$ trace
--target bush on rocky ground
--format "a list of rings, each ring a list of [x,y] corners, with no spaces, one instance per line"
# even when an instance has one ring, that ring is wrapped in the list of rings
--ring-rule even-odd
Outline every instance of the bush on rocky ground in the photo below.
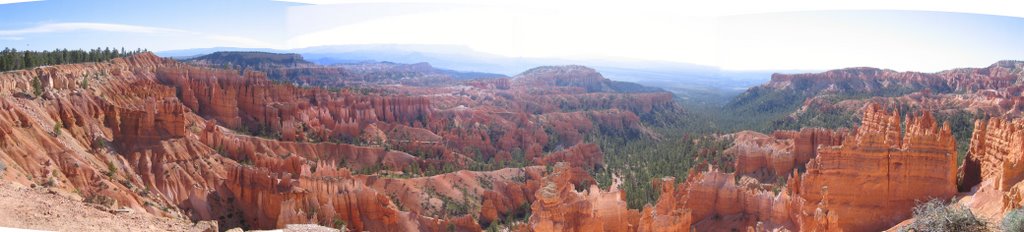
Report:
[[[1006,232],[1017,231],[1024,231],[1024,208],[1019,208],[1011,211],[1005,215],[1001,223],[1001,227],[1002,231]]]
[[[904,232],[914,231],[917,232],[981,232],[992,231],[987,222],[979,218],[975,215],[965,206],[954,204],[945,205],[944,201],[937,199],[933,199],[915,207],[913,212],[914,216],[914,220],[911,224],[899,229],[899,231]]]

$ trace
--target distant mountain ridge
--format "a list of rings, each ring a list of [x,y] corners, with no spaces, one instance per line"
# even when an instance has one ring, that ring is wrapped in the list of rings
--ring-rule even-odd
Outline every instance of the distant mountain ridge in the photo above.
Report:
[[[1021,115],[1024,99],[1019,97],[1024,90],[1021,86],[1024,80],[1024,61],[1000,61],[986,67],[976,68],[960,68],[931,73],[915,72],[901,72],[892,70],[867,67],[844,68],[817,73],[787,74],[773,74],[770,82],[749,89],[726,104],[724,109],[735,115],[762,115],[761,121],[785,128],[814,122],[816,126],[840,126],[839,122],[850,122],[845,118],[869,101],[889,105],[930,110],[976,114],[1004,114],[1008,116]]]
[[[300,85],[316,85],[328,87],[341,87],[371,83],[385,84],[394,83],[400,83],[412,85],[426,85],[448,83],[454,81],[484,78],[498,78],[507,76],[499,74],[475,72],[465,72],[443,69],[438,69],[425,62],[406,64],[390,62],[365,62],[349,64],[322,65],[307,61],[301,54],[291,53],[279,53],[255,51],[218,51],[206,55],[189,57],[181,60],[190,64],[218,68],[233,68],[239,70],[255,70],[267,73],[270,79],[291,82]]]
[[[900,72],[892,70],[867,67],[860,67],[839,69],[818,73],[790,74],[773,74],[771,80],[766,84],[752,88],[738,97],[733,104],[742,104],[757,98],[758,94],[764,92],[787,92],[791,95],[805,98],[825,94],[832,94],[848,96],[862,95],[867,96],[891,96],[926,90],[933,93],[971,92],[982,89],[999,89],[1018,84],[1024,75],[1024,61],[999,61],[987,67],[981,68],[964,68],[954,69],[933,73],[911,72]],[[802,102],[802,100],[795,99],[789,102]]]
[[[187,58],[202,54],[207,54],[217,51],[257,51],[301,54],[308,61],[324,65],[341,64],[368,63],[385,61],[399,63],[414,63],[427,62],[440,69],[459,70],[471,72],[498,73],[511,76],[528,69],[540,66],[576,64],[594,68],[609,79],[617,81],[626,81],[648,86],[656,86],[674,93],[680,98],[717,105],[723,104],[736,95],[749,88],[768,81],[771,73],[780,71],[734,71],[722,70],[716,67],[684,63],[622,59],[569,59],[547,58],[508,57],[478,52],[463,46],[437,45],[406,45],[373,44],[363,45],[325,46],[285,50],[218,47],[220,48],[194,49],[158,52],[158,55],[182,58]]]

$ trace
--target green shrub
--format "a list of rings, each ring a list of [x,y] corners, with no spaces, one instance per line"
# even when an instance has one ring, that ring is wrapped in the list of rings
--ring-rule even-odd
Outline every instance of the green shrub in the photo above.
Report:
[[[92,194],[87,196],[83,199],[84,202],[89,203],[97,204],[106,207],[112,207],[117,204],[117,200],[107,196],[95,194]]]
[[[1013,210],[1006,214],[1001,223],[1001,227],[1002,231],[1010,232],[1011,231],[1024,231],[1024,208],[1019,208]]]
[[[43,86],[41,81],[38,77],[34,77],[31,82],[31,84],[33,88],[33,93],[35,97],[39,97],[43,92]]]
[[[105,175],[109,177],[113,177],[117,172],[117,168],[114,164],[114,163],[108,161],[107,164],[108,169]]]
[[[338,218],[334,218],[333,223],[334,228],[344,231],[346,230],[346,223],[342,220]]]
[[[54,124],[53,131],[54,136],[60,136],[62,131],[63,125],[64,124],[60,121],[58,121]]]
[[[991,231],[987,223],[974,215],[967,207],[960,205],[947,205],[941,200],[933,199],[915,207],[913,212],[914,216],[914,220],[911,224],[899,229],[899,231],[936,232],[978,232]]]

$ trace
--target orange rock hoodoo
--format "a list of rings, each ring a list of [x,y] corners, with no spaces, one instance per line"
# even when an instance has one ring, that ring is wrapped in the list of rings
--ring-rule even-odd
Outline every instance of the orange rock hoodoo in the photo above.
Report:
[[[552,153],[546,156],[538,158],[537,164],[553,164],[559,162],[565,162],[574,167],[579,167],[589,171],[604,165],[603,156],[597,144],[587,144],[578,144],[564,150]]]
[[[724,154],[736,157],[735,166],[737,174],[756,177],[762,181],[773,181],[778,177],[789,175],[795,169],[802,166],[818,155],[818,147],[839,145],[847,131],[843,130],[835,131],[819,128],[805,128],[798,131],[776,131],[771,136],[751,131],[740,132],[733,135],[733,146],[726,150]]]
[[[691,215],[694,227],[701,231],[710,231],[751,228],[759,231],[776,228],[806,231],[874,231],[887,229],[911,216],[911,210],[918,202],[934,198],[947,199],[956,193],[956,154],[954,142],[948,125],[940,126],[929,113],[906,117],[906,132],[901,134],[899,113],[887,111],[874,103],[865,107],[862,125],[846,137],[814,129],[797,132],[775,133],[776,138],[747,132],[737,135],[737,139],[747,143],[736,146],[779,146],[773,157],[815,156],[802,145],[794,146],[791,137],[802,141],[798,143],[819,143],[816,156],[806,164],[807,171],[801,175],[791,169],[792,158],[786,158],[785,165],[763,162],[755,163],[771,170],[792,172],[786,186],[777,194],[772,193],[772,185],[766,185],[744,175],[738,179],[732,174],[724,174],[714,170],[691,174],[678,190],[662,192],[672,196],[663,195],[653,209],[657,212],[673,212]],[[759,167],[740,167],[740,164],[754,164],[751,156],[737,160],[739,173]],[[843,138],[841,145],[829,146],[837,138]],[[792,155],[794,150],[799,150],[801,155]],[[805,134],[803,140],[799,134]]]
[[[358,137],[363,127],[370,123],[377,121],[411,124],[415,122],[424,123],[430,120],[429,100],[421,97],[387,96],[364,96],[347,93],[332,93],[322,89],[312,89],[300,88],[289,85],[274,84],[261,73],[247,72],[242,76],[231,70],[220,70],[181,65],[157,68],[156,76],[159,81],[177,88],[179,97],[185,105],[201,116],[210,117],[230,128],[243,129],[243,125],[248,129],[272,133],[281,133],[285,139],[304,138],[308,136],[317,136],[322,139],[340,135]],[[307,134],[293,134],[297,130],[306,130]]]
[[[111,208],[128,208],[157,215],[204,220],[217,220],[223,228],[273,229],[288,223],[315,223],[332,226],[344,221],[350,229],[393,231],[411,230],[442,231],[451,227],[468,232],[512,215],[523,215],[536,198],[544,168],[539,166],[476,172],[460,171],[431,176],[412,171],[451,165],[464,169],[469,163],[492,159],[543,163],[570,162],[568,186],[593,184],[595,180],[586,173],[604,163],[597,145],[582,143],[583,134],[598,133],[657,137],[640,123],[638,115],[672,107],[671,93],[578,92],[578,87],[555,87],[542,95],[504,79],[485,84],[486,89],[458,86],[450,88],[380,87],[382,92],[362,93],[297,87],[268,81],[263,73],[196,67],[146,54],[103,62],[52,66],[0,73],[0,107],[0,160],[5,166],[0,179],[27,186],[38,185],[82,196]],[[626,208],[620,191],[591,191],[587,198],[594,216],[610,218]],[[630,210],[630,223],[604,225],[612,230],[635,227],[640,215]],[[454,200],[467,204],[466,212],[445,212]],[[42,85],[41,94],[36,98],[31,82],[37,78]],[[608,85],[608,80],[596,80],[597,84]]]
[[[252,226],[259,228],[281,228],[288,224],[303,224],[307,223],[330,224],[337,220],[347,222],[350,228],[359,231],[438,231],[447,227],[448,222],[430,218],[407,212],[402,212],[387,196],[367,187],[346,179],[348,173],[341,173],[322,175],[322,171],[311,174],[306,169],[299,177],[289,173],[277,173],[262,169],[239,167],[230,170],[226,183],[246,221],[256,223]],[[469,223],[453,223],[458,230],[479,231],[480,227],[473,221]]]
[[[345,161],[355,167],[384,163],[399,167],[415,159],[405,153],[351,145],[280,142],[220,132],[219,126],[210,124],[194,113],[198,112],[226,123],[248,120],[274,125],[280,115],[296,119],[319,119],[332,117],[308,117],[309,108],[296,107],[292,110],[305,110],[306,116],[287,113],[290,105],[305,106],[303,102],[274,100],[303,92],[325,104],[347,100],[356,106],[333,109],[365,109],[366,121],[403,121],[426,113],[422,100],[371,99],[364,97],[334,97],[312,90],[300,90],[263,85],[256,88],[229,87],[242,79],[234,72],[221,72],[185,66],[168,59],[161,59],[149,53],[105,62],[41,67],[34,69],[0,73],[0,92],[5,96],[0,102],[4,109],[0,116],[0,159],[6,167],[0,175],[4,180],[25,185],[45,185],[60,191],[80,193],[86,200],[103,204],[112,208],[130,208],[159,215],[192,217],[199,220],[220,218],[223,226],[276,226],[275,222],[244,220],[237,211],[243,204],[230,198],[259,178],[230,180],[229,171],[237,169],[238,161],[251,161],[258,165],[277,162],[271,155],[301,154],[312,160]],[[295,156],[286,165],[272,166],[279,172],[286,170],[296,177],[305,161]],[[206,97],[195,97],[188,91],[162,85],[160,81],[193,80],[188,87]],[[349,213],[378,214],[370,206],[342,209]],[[43,87],[41,96],[33,99],[31,81],[38,78]],[[280,209],[285,202],[264,201],[263,208]],[[429,219],[417,224],[440,227],[441,220]],[[281,210],[276,218],[290,218],[295,212]],[[360,122],[360,116],[339,116],[351,123]],[[258,85],[265,82],[258,79],[246,84]],[[363,188],[371,197],[375,194],[372,189]],[[395,106],[411,102],[411,107]],[[358,192],[358,186],[345,187]],[[368,199],[353,198],[348,202]],[[363,202],[352,205],[371,205]],[[251,73],[247,78],[258,78]],[[308,125],[315,121],[303,121]]]
[[[807,164],[807,172],[796,179],[791,180],[790,190],[810,204],[804,204],[803,212],[816,212],[802,217],[801,229],[824,229],[835,228],[852,231],[884,230],[911,216],[911,210],[918,202],[934,198],[946,199],[956,194],[956,148],[948,124],[938,125],[934,118],[927,112],[917,116],[908,116],[905,122],[906,132],[901,136],[899,112],[889,112],[874,104],[869,104],[865,110],[862,125],[841,146],[820,148],[818,157]],[[827,228],[818,227],[825,222],[810,223],[825,215],[837,215],[838,220]]]
[[[1018,120],[1011,121],[998,118],[993,118],[989,120],[979,120],[975,122],[975,127],[969,149],[968,156],[961,167],[961,176],[960,189],[974,192],[973,200],[966,204],[980,214],[998,218],[1005,212],[1024,206],[1024,168],[1021,164],[1024,144],[1024,121]]]
[[[651,184],[661,188],[659,199],[654,206],[648,205],[643,209],[638,227],[638,231],[655,231],[660,232],[683,231],[687,231],[691,229],[692,221],[692,211],[683,204],[682,206],[679,198],[681,194],[676,192],[675,179],[671,177],[667,177],[661,180],[657,180]]]
[[[572,175],[567,164],[559,162],[552,173],[545,177],[541,187],[536,193],[536,199],[531,206],[532,214],[529,220],[530,230],[542,232],[555,231],[629,231],[632,227],[634,231],[640,216],[636,210],[627,210],[627,205],[624,199],[624,193],[614,186],[608,191],[601,190],[594,185],[582,192],[577,192],[571,183]]]

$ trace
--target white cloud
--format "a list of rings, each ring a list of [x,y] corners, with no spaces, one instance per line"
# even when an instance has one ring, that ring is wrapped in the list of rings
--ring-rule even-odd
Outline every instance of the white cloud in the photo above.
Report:
[[[43,24],[33,27],[21,29],[7,30],[0,30],[0,36],[17,36],[33,34],[63,32],[85,30],[113,32],[149,33],[147,34],[160,33],[182,33],[187,32],[182,30],[163,28],[118,24],[98,23],[76,22],[70,23],[55,23]]]
[[[642,0],[620,1],[582,0],[518,0],[514,1],[500,0],[277,0],[275,1],[317,5],[366,4],[450,4],[524,8],[569,9],[587,10],[598,8],[610,8],[622,10],[650,9],[670,11],[680,15],[708,17],[727,16],[747,14],[773,13],[803,11],[848,10],[902,10],[968,13],[1020,17],[1024,17],[1024,1],[990,0],[956,1],[912,0],[893,1],[889,0],[831,1],[811,0],[775,0],[771,1],[755,0],[726,0],[710,1],[688,0]]]
[[[622,11],[615,7],[589,8],[585,10],[568,10],[522,7],[516,8],[474,5],[440,5],[445,7],[421,7],[421,11],[341,22],[335,21],[331,27],[330,14],[323,17],[311,17],[312,14],[329,14],[307,6],[291,8],[289,15],[300,15],[305,17],[289,17],[288,27],[318,24],[326,28],[295,35],[289,38],[287,44],[293,48],[343,44],[426,44],[463,45],[482,52],[517,57],[556,57],[627,58],[653,60],[668,60],[707,64],[714,59],[714,46],[708,46],[713,42],[714,29],[709,18],[679,16],[670,12],[653,10]],[[345,7],[350,11],[357,12],[361,9],[372,10],[381,6],[357,4]],[[391,8],[404,7],[400,3]]]
[[[0,5],[5,4],[10,4],[27,2],[31,2],[42,1],[40,0],[0,0]]]
[[[948,19],[950,15],[970,16],[937,12],[972,12],[996,15],[1024,15],[1024,11],[1006,10],[1024,8],[1024,3],[1002,3],[1002,7],[980,7],[971,4],[936,3],[917,0],[897,1],[864,0],[856,3],[800,0],[762,1],[728,0],[709,2],[640,0],[621,2],[570,0],[566,1],[426,0],[375,1],[363,0],[293,0],[299,2],[330,5],[293,6],[289,8],[287,26],[290,31],[286,46],[292,48],[349,44],[430,44],[466,46],[478,51],[511,57],[602,58],[623,58],[693,63],[739,70],[784,69],[822,69],[853,66],[872,66],[919,71],[935,71],[943,67],[956,67],[1019,57],[1005,53],[973,51],[957,54],[956,48],[968,47],[967,43],[995,41],[991,37],[1006,37],[991,30],[976,34],[978,38],[959,36],[955,30],[935,30],[931,28],[984,28],[985,24],[970,20],[944,25],[929,23],[929,19]],[[881,13],[905,17],[875,18]]]
[[[278,48],[281,46],[273,44],[254,39],[243,37],[236,36],[218,35],[208,35],[207,38],[218,41],[225,42],[232,44],[232,46],[246,47],[253,48]]]
[[[170,28],[154,27],[134,25],[87,22],[66,22],[64,23],[49,23],[21,29],[0,30],[0,40],[24,40],[28,37],[53,33],[57,33],[79,31],[92,31],[126,33],[149,34],[175,38],[179,37],[188,38],[204,38],[212,42],[211,45],[216,46],[228,46],[262,48],[279,48],[282,46],[250,38],[237,36],[206,33]]]

